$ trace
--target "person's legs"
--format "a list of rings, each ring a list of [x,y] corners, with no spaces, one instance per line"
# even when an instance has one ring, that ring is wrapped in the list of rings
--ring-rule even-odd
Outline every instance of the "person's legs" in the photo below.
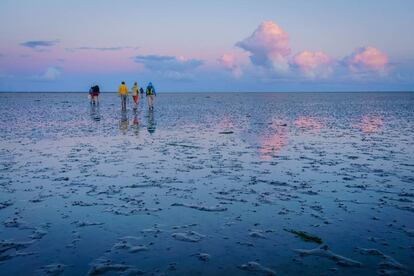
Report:
[[[126,110],[126,96],[125,95],[121,95],[121,106],[122,110]]]
[[[149,95],[149,108],[152,109],[153,109],[153,99],[154,101],[153,95]]]
[[[138,97],[139,96],[133,96],[134,105],[134,109],[137,109]]]
[[[155,108],[154,107],[155,96],[153,95],[151,95],[151,109]]]
[[[147,96],[148,107],[150,110],[151,106],[151,99],[150,95]]]

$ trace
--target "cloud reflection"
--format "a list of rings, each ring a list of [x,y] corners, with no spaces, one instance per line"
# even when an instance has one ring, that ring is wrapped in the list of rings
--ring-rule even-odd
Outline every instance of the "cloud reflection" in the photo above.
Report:
[[[377,115],[366,115],[361,118],[361,122],[356,124],[353,126],[359,129],[364,133],[368,134],[371,133],[375,133],[379,131],[382,127],[384,122],[383,123],[383,118]]]
[[[119,121],[119,128],[121,132],[121,133],[125,135],[127,133],[128,129],[129,122],[128,121],[127,113],[126,111],[122,111],[121,113],[121,117]]]
[[[287,130],[286,123],[284,123],[280,120],[273,120],[269,126],[270,134],[267,134],[259,138],[259,147],[258,151],[260,159],[265,160],[270,160],[274,156],[279,153],[284,146],[287,145],[288,132]]]

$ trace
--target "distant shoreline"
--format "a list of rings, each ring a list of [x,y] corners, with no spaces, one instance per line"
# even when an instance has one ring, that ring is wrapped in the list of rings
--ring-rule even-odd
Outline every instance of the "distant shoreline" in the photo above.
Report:
[[[267,91],[254,92],[238,91],[223,91],[201,92],[181,92],[170,91],[166,92],[158,92],[161,94],[231,94],[235,93],[244,94],[255,94],[253,93],[262,94],[278,94],[301,93],[305,93],[303,94],[310,93],[413,93],[414,91],[276,91],[271,92]],[[0,94],[5,94],[10,93],[8,94],[27,93],[35,93],[39,94],[44,93],[51,93],[60,94],[64,93],[77,94],[81,93],[86,95],[89,91],[0,91]],[[104,91],[103,94],[114,94],[118,92]]]

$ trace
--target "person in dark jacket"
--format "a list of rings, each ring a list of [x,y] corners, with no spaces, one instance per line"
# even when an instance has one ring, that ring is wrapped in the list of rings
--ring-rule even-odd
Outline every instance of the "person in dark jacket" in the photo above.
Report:
[[[95,105],[99,103],[98,98],[98,97],[100,93],[100,89],[98,85],[96,85],[92,86],[89,90],[89,93],[90,103]]]
[[[98,97],[100,93],[100,89],[98,85],[96,85],[92,87],[92,100],[93,104],[99,104]]]

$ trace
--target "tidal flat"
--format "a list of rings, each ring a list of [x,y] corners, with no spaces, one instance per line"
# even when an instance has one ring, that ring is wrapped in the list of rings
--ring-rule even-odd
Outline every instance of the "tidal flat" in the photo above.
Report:
[[[373,275],[414,275],[414,93],[391,93],[165,93],[157,96],[153,113],[147,110],[145,99],[140,100],[138,111],[132,111],[130,102],[127,112],[121,112],[119,99],[115,94],[102,93],[99,106],[90,106],[85,93],[0,93],[0,270],[2,275],[213,275]]]

